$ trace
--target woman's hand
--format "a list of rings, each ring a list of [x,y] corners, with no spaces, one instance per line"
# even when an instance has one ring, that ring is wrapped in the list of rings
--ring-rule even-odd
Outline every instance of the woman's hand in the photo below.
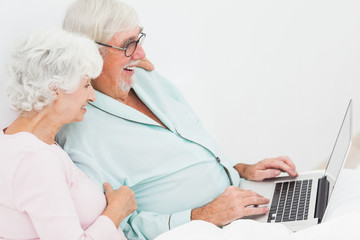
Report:
[[[142,59],[141,59],[136,66],[137,67],[142,68],[148,71],[153,71],[154,69],[154,65],[146,58]]]
[[[107,201],[107,206],[102,214],[110,218],[113,222],[117,228],[118,228],[123,219],[132,213],[137,209],[137,206],[134,192],[130,188],[126,186],[121,186],[118,190],[113,190],[112,186],[108,183],[104,183],[105,196]]]

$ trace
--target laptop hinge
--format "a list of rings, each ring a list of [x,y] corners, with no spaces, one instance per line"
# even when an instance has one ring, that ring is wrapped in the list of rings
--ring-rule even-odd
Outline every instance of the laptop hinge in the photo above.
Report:
[[[318,182],[317,197],[315,209],[315,213],[314,217],[317,218],[318,218],[318,223],[321,223],[323,217],[328,203],[329,187],[329,182],[326,178],[326,176],[325,176],[318,180]]]

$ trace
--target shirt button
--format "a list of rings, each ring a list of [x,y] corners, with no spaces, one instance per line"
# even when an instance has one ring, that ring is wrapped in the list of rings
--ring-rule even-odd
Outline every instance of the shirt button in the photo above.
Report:
[[[216,157],[216,160],[219,164],[221,162],[219,157]]]

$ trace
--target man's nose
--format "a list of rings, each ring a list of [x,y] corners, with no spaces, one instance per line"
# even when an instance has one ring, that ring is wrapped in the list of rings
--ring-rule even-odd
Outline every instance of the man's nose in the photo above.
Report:
[[[138,60],[142,59],[146,57],[146,54],[142,46],[139,44],[136,49],[135,53],[132,56],[132,60]]]

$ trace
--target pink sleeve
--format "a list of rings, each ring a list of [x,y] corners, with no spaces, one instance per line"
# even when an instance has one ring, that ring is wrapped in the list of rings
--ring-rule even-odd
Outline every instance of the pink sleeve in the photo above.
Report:
[[[27,213],[31,220],[35,228],[40,239],[58,240],[69,239],[80,240],[90,239],[94,240],[99,239],[104,239],[115,240],[124,239],[122,232],[117,230],[115,226],[110,219],[104,216],[98,217],[93,224],[84,231],[81,227],[80,221],[73,203],[68,185],[69,179],[69,171],[61,158],[51,151],[41,151],[43,152],[30,154],[21,162],[14,173],[13,184],[13,196],[14,202],[18,209]]]

